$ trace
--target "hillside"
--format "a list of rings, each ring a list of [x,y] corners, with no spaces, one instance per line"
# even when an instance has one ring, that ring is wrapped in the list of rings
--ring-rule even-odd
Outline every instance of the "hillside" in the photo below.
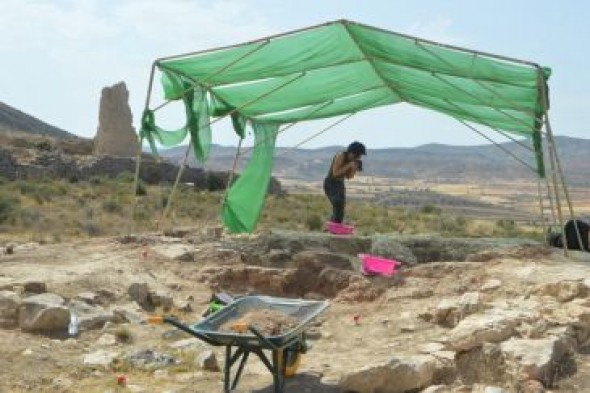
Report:
[[[510,180],[531,179],[531,171],[523,166],[497,147],[492,145],[470,146],[454,146],[439,144],[428,144],[413,148],[391,148],[370,150],[365,162],[365,173],[369,175],[398,179],[403,181],[419,179],[438,182],[467,182],[484,179],[495,179]],[[310,181],[322,179],[326,172],[333,154],[344,147],[333,146],[316,149],[296,149],[278,148],[274,172],[277,177]],[[583,185],[590,185],[590,156],[590,140],[560,136],[556,138],[559,155],[568,181],[572,184]],[[231,167],[235,152],[235,147],[214,146],[207,166],[212,169],[227,170]],[[502,144],[502,147],[516,154],[533,165],[532,155],[514,142]],[[177,162],[184,154],[184,147],[163,151],[162,155]],[[241,159],[239,164],[243,166],[246,160]]]
[[[10,106],[0,101],[0,134],[5,133],[23,133],[48,136],[59,138],[77,138],[77,136],[66,131],[48,124],[36,118]]]

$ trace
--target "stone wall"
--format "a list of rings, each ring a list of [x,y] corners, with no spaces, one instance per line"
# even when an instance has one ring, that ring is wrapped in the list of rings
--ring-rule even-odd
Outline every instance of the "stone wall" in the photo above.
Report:
[[[123,173],[135,173],[136,160],[132,158],[105,156],[70,156],[57,151],[38,151],[28,160],[18,160],[14,151],[0,148],[0,176],[10,180],[38,180],[47,178],[83,181],[95,176],[105,176],[114,178]],[[179,169],[176,165],[163,161],[159,162],[147,155],[142,161],[140,167],[140,178],[148,184],[171,183],[175,181]],[[189,167],[184,170],[181,181],[185,183],[192,183],[199,189],[215,191],[225,189],[228,179],[228,172],[205,171],[200,168]],[[269,192],[273,194],[281,194],[282,190],[279,182],[273,178],[269,187]]]

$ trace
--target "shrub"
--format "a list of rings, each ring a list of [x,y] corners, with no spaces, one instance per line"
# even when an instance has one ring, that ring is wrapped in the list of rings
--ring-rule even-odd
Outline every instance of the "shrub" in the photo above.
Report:
[[[118,213],[123,211],[122,207],[117,201],[113,200],[110,200],[103,202],[102,207],[103,210],[108,213]]]
[[[426,214],[439,214],[441,213],[441,209],[438,207],[434,205],[428,204],[421,206],[420,212]]]
[[[5,223],[14,218],[20,209],[20,200],[16,198],[4,195],[0,195],[0,223]]]
[[[323,225],[323,221],[321,217],[317,214],[312,214],[308,216],[306,220],[306,224],[308,229],[314,231],[318,231],[322,229]]]
[[[136,191],[136,195],[139,196],[143,196],[147,195],[147,187],[146,187],[144,182],[140,180],[137,185]]]

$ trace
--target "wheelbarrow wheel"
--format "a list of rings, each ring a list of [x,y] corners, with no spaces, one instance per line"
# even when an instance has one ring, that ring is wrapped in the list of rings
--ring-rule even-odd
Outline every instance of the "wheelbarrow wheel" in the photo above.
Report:
[[[283,350],[281,355],[279,356],[280,366],[282,370],[282,364],[285,364],[284,373],[284,378],[290,378],[294,376],[299,368],[300,367],[302,355],[300,351],[296,350]]]

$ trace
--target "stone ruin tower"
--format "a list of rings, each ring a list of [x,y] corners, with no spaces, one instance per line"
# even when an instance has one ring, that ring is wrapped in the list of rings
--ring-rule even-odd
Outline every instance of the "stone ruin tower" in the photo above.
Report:
[[[135,130],[132,124],[132,113],[128,101],[129,97],[129,93],[124,82],[120,82],[112,87],[104,87],[102,90],[99,113],[99,123],[97,133],[94,139],[94,146],[93,153],[96,155],[106,155],[122,157],[136,157],[138,140]]]

